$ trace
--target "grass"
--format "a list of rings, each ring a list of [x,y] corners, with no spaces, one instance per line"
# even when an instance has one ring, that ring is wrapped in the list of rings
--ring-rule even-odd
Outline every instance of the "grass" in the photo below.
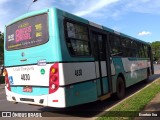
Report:
[[[150,84],[152,85],[150,85],[139,92],[131,97],[125,100],[121,103],[114,107],[109,111],[107,112],[96,120],[113,120],[128,119],[132,120],[137,114],[138,116],[138,113],[144,109],[144,108],[155,96],[157,94],[160,92],[160,79],[152,83]],[[122,117],[123,116],[125,117]]]

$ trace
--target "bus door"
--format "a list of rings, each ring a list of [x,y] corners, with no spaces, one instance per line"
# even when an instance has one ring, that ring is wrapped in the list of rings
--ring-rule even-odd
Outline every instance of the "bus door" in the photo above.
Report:
[[[109,50],[107,46],[108,45],[107,36],[107,35],[100,34],[100,33],[93,32],[91,33],[92,35],[92,41],[93,45],[92,43],[93,48],[92,49],[95,59],[95,63],[97,82],[96,81],[97,85],[97,93],[100,98],[103,97],[102,99],[105,99],[107,98],[111,95],[107,93],[111,93],[112,89],[111,80],[111,68]],[[106,98],[104,98],[105,96]]]

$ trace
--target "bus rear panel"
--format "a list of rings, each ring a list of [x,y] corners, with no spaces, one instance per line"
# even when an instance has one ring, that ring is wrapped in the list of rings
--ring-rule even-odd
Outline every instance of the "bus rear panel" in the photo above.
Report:
[[[60,87],[60,81],[59,72],[64,70],[59,69],[61,58],[61,54],[59,44],[59,39],[57,23],[56,10],[52,9],[44,10],[27,14],[17,19],[6,27],[5,44],[5,69],[4,73],[5,75],[7,100],[15,102],[19,102],[46,106],[61,107],[66,107],[65,100],[65,91],[64,87]]]

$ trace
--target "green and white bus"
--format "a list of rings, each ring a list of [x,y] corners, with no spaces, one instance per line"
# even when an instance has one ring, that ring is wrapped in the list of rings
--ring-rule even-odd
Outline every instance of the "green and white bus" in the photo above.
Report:
[[[125,95],[125,89],[130,86],[136,83],[147,79],[153,72],[153,64],[150,45],[147,43],[129,36],[92,22],[56,8],[51,8],[28,13],[19,17],[7,25],[5,29],[4,56],[4,64],[5,68],[4,72],[6,85],[5,87],[7,99],[8,101],[54,107],[58,107],[62,108],[106,99],[114,93],[116,94],[118,99],[122,99]]]

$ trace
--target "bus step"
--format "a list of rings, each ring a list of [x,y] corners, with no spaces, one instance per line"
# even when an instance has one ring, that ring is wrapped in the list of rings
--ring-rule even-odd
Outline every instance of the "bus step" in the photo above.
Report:
[[[99,97],[99,100],[104,101],[102,100],[108,99],[111,95],[111,93],[108,93],[104,95]]]

